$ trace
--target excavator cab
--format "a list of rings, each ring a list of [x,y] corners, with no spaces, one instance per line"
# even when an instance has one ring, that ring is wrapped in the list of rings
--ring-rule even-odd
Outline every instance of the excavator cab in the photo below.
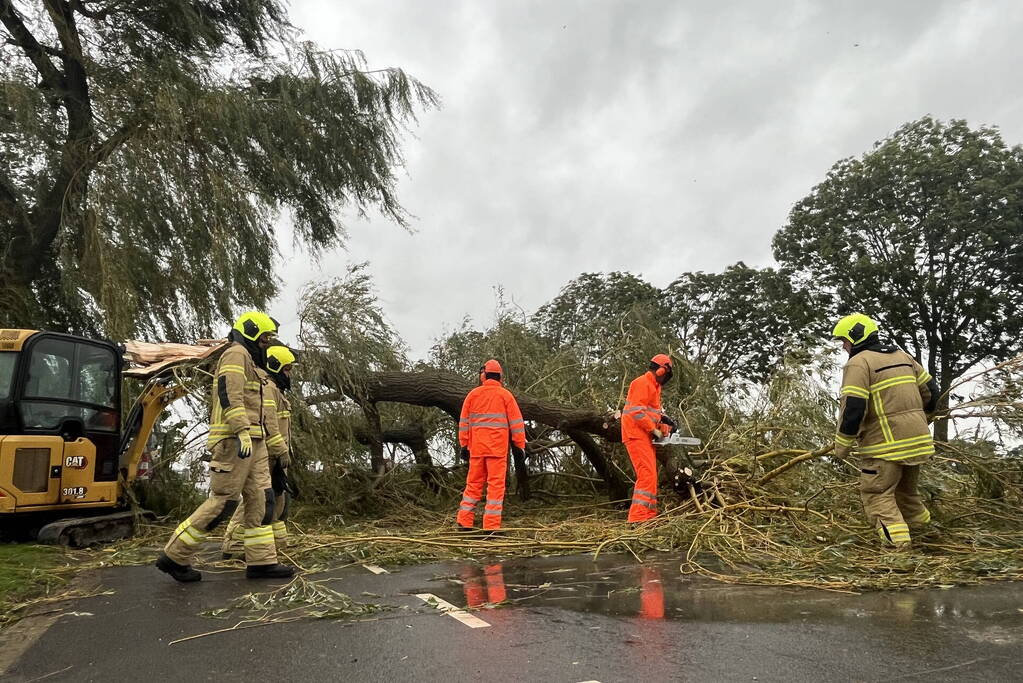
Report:
[[[156,363],[156,370],[140,374],[126,367],[124,348],[110,342],[57,333],[15,329],[0,329],[0,536],[37,537],[39,541],[80,546],[130,535],[138,517],[153,515],[127,506],[127,486],[136,479],[140,460],[157,421],[171,403],[185,395],[187,388],[177,381],[171,369],[180,360],[208,357],[221,346]],[[122,421],[122,377],[131,376],[146,382]]]
[[[121,445],[121,388],[122,352],[113,344],[64,334],[26,330],[1,330],[0,335],[0,514],[82,507],[112,507],[118,503],[118,474]]]

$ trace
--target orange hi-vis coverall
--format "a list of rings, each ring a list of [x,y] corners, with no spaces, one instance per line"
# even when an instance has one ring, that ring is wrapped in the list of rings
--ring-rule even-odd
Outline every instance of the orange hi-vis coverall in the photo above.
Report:
[[[484,482],[487,486],[487,496],[483,517],[483,529],[499,529],[501,525],[509,445],[509,438],[516,447],[524,449],[526,443],[524,423],[518,404],[512,395],[498,380],[486,379],[483,384],[469,392],[463,404],[459,425],[459,444],[469,449],[470,461],[466,484],[457,516],[457,524],[470,529],[474,526],[475,509],[483,494]]]
[[[657,508],[657,481],[656,460],[652,434],[654,429],[667,430],[666,426],[661,426],[661,388],[652,371],[648,371],[631,382],[621,420],[622,439],[634,468],[636,475],[633,497],[628,516],[628,522],[638,522],[648,520],[656,516]]]

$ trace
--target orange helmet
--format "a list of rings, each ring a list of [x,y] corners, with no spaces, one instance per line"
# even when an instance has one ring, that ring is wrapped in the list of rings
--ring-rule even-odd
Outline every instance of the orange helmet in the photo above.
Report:
[[[486,378],[486,375],[492,373],[504,376],[503,375],[503,370],[499,362],[494,359],[490,359],[481,366],[480,371],[480,380],[481,384]]]
[[[659,380],[663,379],[662,383],[666,382],[670,378],[673,373],[673,367],[671,358],[665,354],[656,354],[651,360],[650,365],[650,369]]]

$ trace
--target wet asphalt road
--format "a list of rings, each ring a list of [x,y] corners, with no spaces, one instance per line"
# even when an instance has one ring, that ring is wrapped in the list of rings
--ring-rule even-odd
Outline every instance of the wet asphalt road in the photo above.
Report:
[[[675,560],[653,560],[641,565],[623,557],[558,557],[477,564],[436,564],[394,569],[380,575],[358,565],[330,573],[328,586],[362,601],[387,607],[357,620],[305,619],[219,633],[172,644],[176,640],[230,627],[240,620],[236,611],[213,619],[199,613],[224,608],[235,596],[281,584],[246,581],[241,572],[207,573],[201,584],[179,585],[148,566],[99,571],[94,580],[114,593],[75,601],[48,617],[27,620],[0,635],[6,654],[19,655],[2,678],[11,681],[306,681],[560,681],[565,683],[636,681],[1000,681],[1023,680],[1023,591],[1018,583],[974,588],[846,595],[807,590],[744,588],[683,577]],[[451,616],[419,596],[426,593],[467,612]]]

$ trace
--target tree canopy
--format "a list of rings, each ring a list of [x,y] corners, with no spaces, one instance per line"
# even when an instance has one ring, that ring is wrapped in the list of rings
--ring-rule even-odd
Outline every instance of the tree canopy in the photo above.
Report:
[[[38,326],[119,337],[149,333],[173,336],[206,334],[239,308],[264,305],[277,291],[274,267],[280,241],[291,238],[312,252],[341,243],[346,235],[341,215],[377,210],[402,225],[407,217],[395,195],[395,174],[402,162],[400,137],[419,109],[437,104],[436,93],[398,69],[368,70],[361,52],[326,52],[299,38],[278,0],[174,0],[159,3],[82,0],[0,0],[0,93],[0,238],[6,247],[0,257],[0,326]],[[292,235],[278,233],[273,224],[283,211],[290,220]]]
[[[739,262],[718,273],[694,272],[682,274],[663,291],[662,298],[672,332],[691,361],[712,370],[722,378],[735,377],[763,381],[775,370],[786,353],[792,353],[804,347],[806,333],[815,327],[808,294],[794,292],[788,275],[772,268],[756,269]]]
[[[968,369],[985,360],[1003,360],[1018,351],[1023,319],[1019,314],[1023,303],[1023,148],[1006,146],[997,130],[985,127],[972,129],[962,120],[943,122],[927,117],[907,124],[858,159],[842,159],[829,172],[826,179],[793,208],[787,225],[774,237],[775,259],[793,271],[798,287],[827,296],[829,303],[821,312],[832,317],[859,309],[876,318],[894,341],[924,362],[943,390]]]

